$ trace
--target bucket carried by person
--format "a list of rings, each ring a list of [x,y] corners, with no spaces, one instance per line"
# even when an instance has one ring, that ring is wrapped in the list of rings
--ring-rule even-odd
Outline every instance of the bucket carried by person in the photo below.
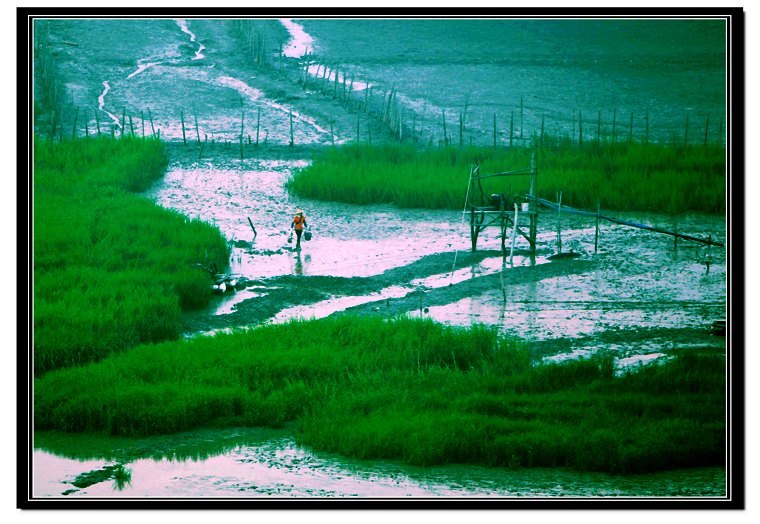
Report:
[[[306,241],[310,241],[312,237],[312,232],[308,230],[303,232],[303,240]]]

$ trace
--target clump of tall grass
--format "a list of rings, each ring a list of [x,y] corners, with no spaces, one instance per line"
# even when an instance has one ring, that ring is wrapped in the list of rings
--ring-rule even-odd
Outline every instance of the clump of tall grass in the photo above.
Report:
[[[282,426],[295,420],[298,441],[314,448],[357,458],[399,460],[418,465],[470,463],[504,467],[568,467],[580,470],[628,473],[722,464],[725,454],[725,360],[722,354],[689,355],[618,378],[609,356],[562,364],[538,364],[517,340],[499,337],[489,327],[454,328],[419,319],[383,319],[343,316],[313,321],[267,326],[251,331],[142,346],[87,366],[51,372],[35,381],[35,428],[123,435],[145,435],[178,432],[202,426]]]
[[[660,144],[592,142],[581,147],[567,140],[546,138],[542,147],[420,149],[411,145],[388,144],[380,146],[353,144],[328,150],[311,165],[296,173],[287,188],[298,196],[360,204],[389,203],[404,207],[461,209],[465,200],[471,165],[479,164],[481,175],[530,167],[532,154],[537,153],[538,195],[555,201],[556,192],[563,191],[563,203],[578,208],[595,209],[598,200],[605,209],[678,213],[689,211],[716,213],[725,212],[726,182],[725,147],[712,146],[686,148]],[[482,181],[486,197],[492,193],[527,193],[529,185],[527,178],[496,178]]]
[[[229,251],[224,238],[212,227],[198,221],[190,221],[176,212],[160,208],[134,192],[143,190],[163,174],[166,164],[163,146],[156,140],[94,138],[58,143],[37,140],[34,151],[34,365],[36,375],[64,366],[80,365],[141,343],[177,338],[180,332],[182,310],[204,306],[209,300],[209,275],[193,265],[199,263],[225,265]]]

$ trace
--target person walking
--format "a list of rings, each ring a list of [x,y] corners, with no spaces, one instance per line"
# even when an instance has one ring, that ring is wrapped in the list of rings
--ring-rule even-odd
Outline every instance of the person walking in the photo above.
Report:
[[[306,216],[302,209],[298,209],[291,223],[291,229],[294,229],[296,234],[297,239],[296,244],[296,249],[299,250],[300,248],[300,242],[304,227],[307,227]]]

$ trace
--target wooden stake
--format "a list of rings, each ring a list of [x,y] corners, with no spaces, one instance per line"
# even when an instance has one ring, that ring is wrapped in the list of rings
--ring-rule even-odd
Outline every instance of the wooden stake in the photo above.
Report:
[[[596,221],[595,230],[594,253],[597,254],[598,248],[599,231],[600,211],[600,201],[598,201],[597,204]]]
[[[201,140],[200,136],[198,123],[197,114],[194,107],[193,113],[194,111],[194,116],[196,133],[198,144],[201,145]]]
[[[256,147],[258,147],[259,143],[260,122],[261,112],[261,110],[259,106],[257,113],[258,113],[257,117],[256,138]]]
[[[293,122],[293,115],[291,111],[289,115],[290,117],[290,144],[288,145],[292,146],[294,145],[294,141]]]
[[[705,128],[704,137],[704,146],[706,147],[708,143],[708,139],[709,119],[709,113],[706,118]]]
[[[246,112],[242,111],[241,120],[240,142],[240,159],[242,160],[244,156],[243,149],[244,127],[244,121],[245,113]]]
[[[448,145],[447,136],[446,126],[445,109],[442,112],[443,133],[444,137],[444,145]]]
[[[156,133],[152,117],[152,113],[149,107],[148,109],[148,114],[151,126],[152,137],[156,135]]]
[[[99,115],[98,110],[94,110],[95,116],[97,131],[98,136],[102,135],[101,134],[101,131],[99,123]]]
[[[632,143],[633,122],[634,117],[634,113],[632,112],[631,111],[630,120],[629,133],[628,142],[629,144]]]
[[[614,144],[616,141],[616,109],[614,109],[613,112],[612,133],[612,143]]]
[[[463,139],[464,123],[464,119],[463,121],[464,116],[462,112],[459,115],[459,141],[460,149],[463,145]]]
[[[512,235],[511,243],[510,260],[510,266],[514,267],[513,266],[513,257],[515,245],[518,220],[518,206],[516,202],[514,205],[514,219]]]
[[[583,138],[582,117],[582,113],[580,110],[578,113],[579,137],[579,146],[582,147],[583,145]]]
[[[597,144],[599,144],[601,140],[601,111],[599,111],[598,114],[597,136]]]
[[[557,196],[558,202],[557,228],[557,252],[560,253],[562,252],[561,229],[561,219],[562,197],[562,192],[560,191]]]
[[[497,132],[496,113],[494,113],[493,118],[493,148],[496,149],[497,147]]]
[[[514,111],[511,112],[510,125],[509,145],[511,149],[513,144],[514,126]]]
[[[645,144],[648,144],[649,140],[649,112],[648,110],[646,111],[645,120],[646,125],[645,128]]]
[[[54,110],[52,114],[51,134],[50,134],[52,142],[53,140],[54,142],[56,128],[57,126],[57,119],[56,119],[58,115],[56,111]]]
[[[254,239],[256,238],[257,234],[257,232],[250,218],[251,217],[247,217],[249,225],[253,231],[254,235]]]
[[[141,129],[142,137],[145,138],[145,126],[144,113],[142,109],[141,112]]]
[[[187,145],[186,138],[184,116],[182,109],[180,112],[181,122],[183,140],[183,144]]]
[[[545,119],[545,115],[542,115],[541,129],[540,134],[540,146],[543,147],[544,143],[544,137]]]
[[[72,138],[76,138],[76,128],[78,115],[79,109],[80,108],[76,107],[75,110],[74,122],[72,128]]]

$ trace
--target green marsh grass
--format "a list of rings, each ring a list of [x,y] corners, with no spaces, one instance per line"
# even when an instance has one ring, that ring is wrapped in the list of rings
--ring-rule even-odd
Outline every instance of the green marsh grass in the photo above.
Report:
[[[538,195],[554,201],[557,192],[563,191],[563,204],[594,211],[599,200],[604,209],[624,211],[645,211],[677,214],[689,211],[712,213],[725,213],[726,181],[725,148],[721,146],[692,146],[687,148],[658,144],[592,142],[581,147],[568,140],[546,138],[543,147],[420,149],[416,146],[392,144],[377,146],[355,144],[329,149],[316,159],[313,164],[296,173],[287,188],[297,196],[359,204],[392,203],[400,207],[463,209],[471,165],[479,163],[481,175],[529,167],[534,151],[538,156]],[[483,180],[486,197],[492,193],[528,193],[529,177],[503,178]]]
[[[654,365],[617,377],[610,356],[560,364],[534,362],[518,340],[499,337],[486,327],[452,328],[426,320],[402,318],[390,320],[346,316],[263,327],[252,331],[140,346],[87,366],[51,372],[35,381],[35,429],[137,436],[168,434],[200,427],[283,426],[293,423],[300,444],[354,458],[393,460],[424,466],[448,463],[471,463],[503,467],[559,467],[624,474],[723,464],[725,456],[725,355],[719,350],[684,353],[660,365]]]
[[[162,144],[156,140],[92,138],[58,143],[37,140],[34,145],[34,365],[35,376],[57,368],[84,364],[138,344],[175,338],[181,333],[181,311],[204,306],[210,299],[208,274],[194,265],[215,263],[223,268],[230,254],[225,239],[212,227],[199,221],[189,220],[176,212],[160,208],[135,192],[143,191],[163,175],[167,162]]]

